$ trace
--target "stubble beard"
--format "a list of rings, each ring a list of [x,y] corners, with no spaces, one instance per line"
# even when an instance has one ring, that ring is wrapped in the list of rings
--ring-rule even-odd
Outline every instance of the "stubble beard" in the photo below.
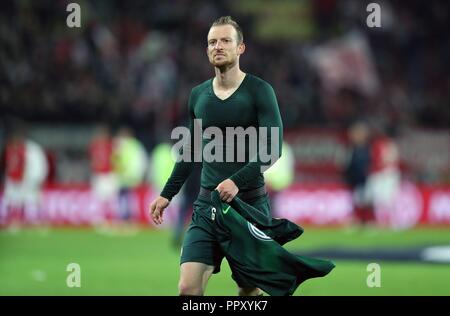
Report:
[[[231,60],[227,60],[223,62],[215,62],[214,59],[211,61],[211,63],[214,67],[219,69],[221,73],[233,67],[237,64],[237,57],[236,59],[229,61]]]

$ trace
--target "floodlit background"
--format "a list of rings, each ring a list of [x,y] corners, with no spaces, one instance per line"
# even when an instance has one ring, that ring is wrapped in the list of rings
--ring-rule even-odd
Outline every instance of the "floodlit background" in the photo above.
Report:
[[[288,218],[305,228],[305,234],[286,246],[291,252],[334,260],[336,267],[326,278],[309,280],[296,291],[295,295],[450,295],[450,75],[448,23],[450,8],[446,1],[373,1],[381,7],[381,27],[368,27],[368,1],[338,0],[154,1],[76,1],[81,11],[81,27],[67,26],[69,0],[19,0],[0,3],[0,147],[2,153],[0,199],[0,295],[177,295],[179,249],[183,228],[191,213],[190,206],[198,188],[198,174],[194,174],[165,214],[167,220],[162,228],[152,226],[146,212],[149,203],[160,191],[173,166],[170,134],[173,127],[186,125],[188,96],[192,88],[214,75],[206,56],[206,37],[210,24],[219,16],[230,15],[243,27],[246,52],[241,58],[241,68],[268,81],[276,92],[284,125],[285,139],[283,158],[266,177],[275,216]],[[212,277],[206,295],[233,295],[237,293],[225,261],[221,273]],[[370,263],[378,263],[380,271],[372,270]]]

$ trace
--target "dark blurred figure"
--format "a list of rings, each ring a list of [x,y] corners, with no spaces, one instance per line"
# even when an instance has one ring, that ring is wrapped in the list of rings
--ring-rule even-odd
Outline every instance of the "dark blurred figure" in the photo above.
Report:
[[[174,236],[173,243],[174,247],[179,248],[181,247],[184,235],[184,230],[189,217],[192,213],[192,207],[194,203],[198,196],[200,183],[201,169],[201,165],[196,163],[194,169],[186,181],[184,185],[182,197],[180,202],[180,206],[177,215],[177,220],[175,224]]]
[[[349,127],[348,134],[351,146],[351,153],[344,174],[345,181],[352,191],[353,208],[354,212],[354,218],[357,222],[357,224],[362,224],[364,225],[374,220],[372,207],[366,197],[366,186],[371,163],[371,148],[369,139],[370,135],[369,129],[366,123],[362,122],[356,122]]]

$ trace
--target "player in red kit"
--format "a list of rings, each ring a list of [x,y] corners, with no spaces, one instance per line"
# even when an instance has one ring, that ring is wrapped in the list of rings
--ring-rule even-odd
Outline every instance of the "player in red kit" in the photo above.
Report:
[[[92,192],[101,204],[104,211],[106,219],[110,220],[114,219],[116,200],[118,192],[118,181],[113,169],[112,159],[114,150],[114,142],[109,129],[105,124],[98,127],[89,147],[89,153],[91,164],[91,180]]]
[[[0,224],[17,224],[23,222],[34,224],[40,222],[41,219],[39,213],[41,194],[41,188],[46,178],[48,170],[48,163],[44,152],[40,145],[26,138],[24,132],[21,128],[16,128],[8,138],[5,153],[5,187],[4,200],[0,212]]]
[[[383,213],[387,214],[394,211],[394,204],[396,195],[399,193],[401,176],[400,177],[399,158],[399,149],[393,138],[389,133],[381,133],[373,140],[371,148],[371,159],[370,172],[367,185],[367,196],[374,208],[375,214],[378,218]]]
[[[6,224],[19,220],[22,212],[23,205],[21,205],[21,186],[23,179],[25,167],[25,142],[17,135],[13,135],[8,142],[6,146],[5,157],[5,193],[4,210],[2,213],[2,222]]]

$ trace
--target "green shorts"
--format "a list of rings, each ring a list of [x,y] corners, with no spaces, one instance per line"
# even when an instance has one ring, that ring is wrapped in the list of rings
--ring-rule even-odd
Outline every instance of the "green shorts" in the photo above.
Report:
[[[181,254],[180,264],[187,262],[198,262],[215,267],[213,273],[219,273],[221,264],[225,254],[222,251],[214,233],[214,223],[211,217],[211,204],[207,202],[197,199],[194,203],[194,210],[191,221],[184,238]],[[262,196],[246,202],[269,216],[271,214],[269,197],[266,194]]]

